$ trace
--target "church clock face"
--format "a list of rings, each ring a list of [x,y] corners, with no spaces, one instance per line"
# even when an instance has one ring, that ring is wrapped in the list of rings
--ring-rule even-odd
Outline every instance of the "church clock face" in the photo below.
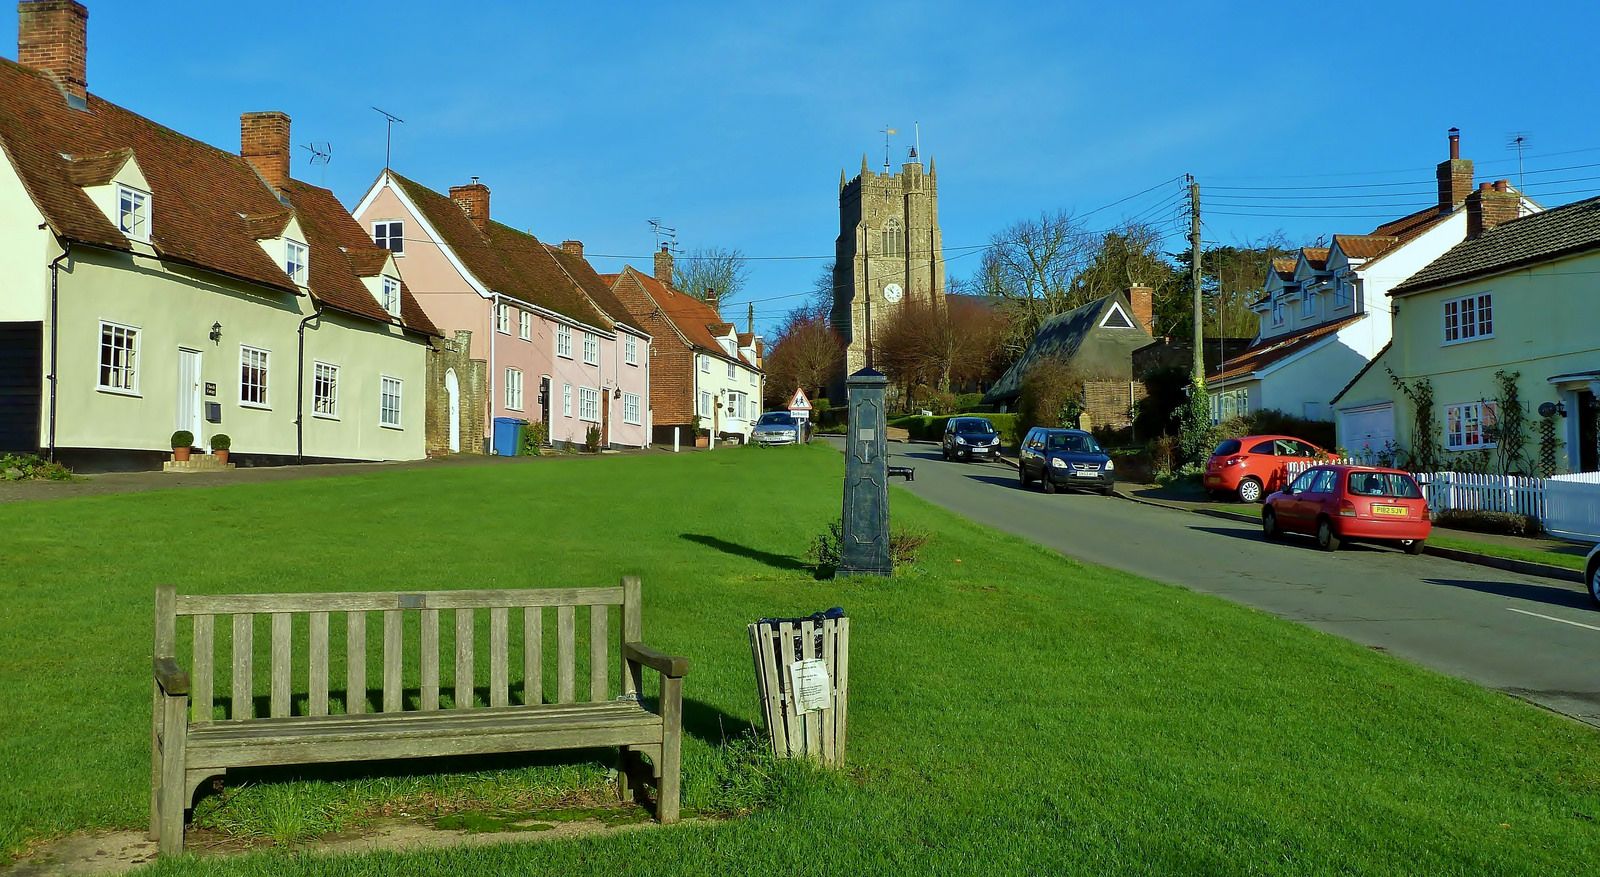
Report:
[[[886,301],[890,303],[898,303],[901,299],[903,295],[902,287],[898,284],[894,283],[890,283],[883,288],[883,296]]]

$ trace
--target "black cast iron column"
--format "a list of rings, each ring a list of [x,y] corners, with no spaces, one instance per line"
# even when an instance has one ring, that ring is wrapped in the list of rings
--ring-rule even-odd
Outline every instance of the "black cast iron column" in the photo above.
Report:
[[[866,367],[847,378],[848,414],[845,480],[843,502],[843,530],[839,573],[844,575],[863,574],[888,576],[892,571],[889,546],[889,521],[884,400],[887,381],[885,375]]]

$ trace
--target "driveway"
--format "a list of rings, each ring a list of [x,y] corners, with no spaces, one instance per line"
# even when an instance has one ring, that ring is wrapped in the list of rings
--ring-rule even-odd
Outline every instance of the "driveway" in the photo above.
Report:
[[[1600,727],[1600,618],[1580,585],[1505,572],[1433,557],[1413,557],[1388,549],[1358,546],[1332,554],[1318,551],[1310,540],[1265,543],[1257,526],[1144,505],[1113,497],[1072,493],[1052,495],[1019,489],[1015,470],[999,463],[946,463],[935,446],[890,444],[890,464],[916,466],[916,480],[899,487],[974,520],[1029,539],[1078,558],[1230,599],[1531,701]]]

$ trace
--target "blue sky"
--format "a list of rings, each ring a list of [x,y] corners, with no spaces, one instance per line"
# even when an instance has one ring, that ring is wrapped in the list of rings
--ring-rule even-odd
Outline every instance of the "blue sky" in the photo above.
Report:
[[[647,267],[653,243],[648,217],[676,226],[682,247],[733,246],[750,256],[815,258],[753,260],[751,287],[726,314],[743,324],[745,301],[756,300],[758,328],[769,328],[811,283],[834,249],[839,171],[856,174],[864,151],[881,168],[885,124],[898,128],[892,158],[902,162],[914,121],[921,124],[923,155],[938,161],[944,237],[952,276],[971,273],[978,256],[956,257],[1018,219],[1060,209],[1082,213],[1192,171],[1205,193],[1207,238],[1233,243],[1280,228],[1297,241],[1335,232],[1360,232],[1426,201],[1450,125],[1463,129],[1463,154],[1478,161],[1480,179],[1516,175],[1508,133],[1528,132],[1528,192],[1552,205],[1600,192],[1600,120],[1593,103],[1600,7],[1592,2],[1286,3],[706,3],[294,2],[221,15],[215,2],[116,3],[90,0],[89,89],[191,136],[236,151],[239,112],[281,108],[294,118],[294,143],[330,142],[334,160],[324,169],[297,157],[295,176],[326,184],[352,205],[383,164],[384,124],[371,105],[396,113],[395,168],[440,190],[476,174],[492,188],[495,217],[552,241],[581,238],[590,254],[616,254]],[[1175,181],[1086,220],[1097,229],[1142,214],[1179,231]],[[1225,186],[1306,187],[1412,182],[1417,184],[1361,189],[1221,189]],[[15,18],[6,14],[0,39],[14,58]],[[594,257],[601,270],[615,270],[621,260]]]

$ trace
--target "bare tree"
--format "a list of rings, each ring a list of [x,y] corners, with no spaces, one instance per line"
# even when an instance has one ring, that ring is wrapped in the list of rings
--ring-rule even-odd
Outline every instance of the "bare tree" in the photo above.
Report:
[[[713,247],[695,250],[674,260],[673,287],[698,298],[704,298],[708,289],[716,292],[720,304],[726,304],[744,291],[749,278],[749,270],[745,259],[739,250]]]
[[[1065,211],[1042,213],[1038,218],[1019,221],[993,237],[984,255],[977,280],[983,292],[1000,303],[1015,315],[1018,333],[1030,341],[1040,325],[1051,316],[1074,307],[1073,281],[1092,263],[1099,242]]]
[[[986,303],[961,296],[947,298],[943,305],[916,301],[908,302],[889,317],[874,343],[875,363],[910,395],[920,385],[942,394],[950,394],[952,385],[981,382],[992,377],[1006,325],[1005,317]]]
[[[835,262],[829,261],[821,270],[813,282],[813,294],[811,300],[811,305],[826,314],[830,312],[834,304],[835,298]]]
[[[828,313],[826,308],[814,304],[802,306],[791,311],[768,348],[763,361],[766,374],[767,402],[781,408],[795,388],[803,388],[815,398],[821,397],[829,381],[839,370],[844,358],[844,344],[828,323]]]

